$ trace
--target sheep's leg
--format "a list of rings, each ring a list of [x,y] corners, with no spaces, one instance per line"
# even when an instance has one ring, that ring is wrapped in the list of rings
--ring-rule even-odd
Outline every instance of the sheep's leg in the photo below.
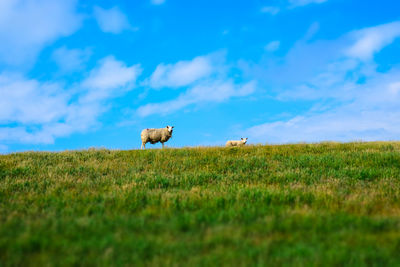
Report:
[[[164,142],[162,142],[162,148],[164,148]]]
[[[142,143],[141,149],[145,149],[145,145],[146,144]]]

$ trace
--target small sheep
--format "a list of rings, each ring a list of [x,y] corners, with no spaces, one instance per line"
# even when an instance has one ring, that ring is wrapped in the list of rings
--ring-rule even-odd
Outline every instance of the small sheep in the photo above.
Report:
[[[226,142],[226,147],[244,146],[246,143],[248,139],[249,138],[241,138],[241,140],[230,140]]]
[[[149,142],[152,144],[159,142],[163,143],[162,144],[163,149],[164,147],[164,143],[168,141],[172,136],[172,134],[174,126],[166,126],[165,128],[151,129],[147,128],[147,129],[142,130],[141,135],[142,144],[141,149],[145,149],[145,144]]]

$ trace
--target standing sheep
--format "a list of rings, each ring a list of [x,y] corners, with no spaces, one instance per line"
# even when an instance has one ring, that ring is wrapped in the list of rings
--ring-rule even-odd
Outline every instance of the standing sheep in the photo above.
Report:
[[[145,149],[145,144],[149,142],[152,144],[159,142],[163,143],[162,144],[163,149],[164,147],[164,143],[168,141],[172,136],[172,134],[174,126],[166,126],[165,128],[151,129],[147,128],[147,129],[142,130],[141,135],[142,144],[141,149]]]
[[[249,138],[241,138],[241,140],[230,140],[226,142],[226,147],[244,146],[246,143],[248,139]]]

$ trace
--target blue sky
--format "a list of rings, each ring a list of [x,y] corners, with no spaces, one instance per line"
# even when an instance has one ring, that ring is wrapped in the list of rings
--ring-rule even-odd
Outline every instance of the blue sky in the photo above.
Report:
[[[227,139],[249,138],[249,143],[274,143],[369,140],[400,140],[400,2],[393,0],[354,0],[207,1],[153,0],[132,1],[24,0],[1,0],[0,6],[0,153],[31,150],[48,150],[85,149],[91,147],[102,147],[114,149],[135,149],[140,147],[140,131],[144,128],[156,128],[175,125],[174,137],[167,144],[171,147],[210,145],[223,145]]]

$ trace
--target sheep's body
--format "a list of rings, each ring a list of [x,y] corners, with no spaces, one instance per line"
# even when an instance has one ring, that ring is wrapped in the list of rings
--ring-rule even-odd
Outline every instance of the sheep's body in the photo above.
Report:
[[[226,142],[226,147],[230,147],[243,146],[246,144],[247,140],[247,138],[243,139],[242,137],[241,140],[230,140]]]
[[[163,147],[164,147],[164,143],[168,141],[172,136],[172,128],[174,127],[168,126],[166,128],[150,129],[146,129],[142,130],[141,135],[142,144],[141,149],[145,148],[145,144],[149,142],[153,144],[160,142],[161,142]]]

